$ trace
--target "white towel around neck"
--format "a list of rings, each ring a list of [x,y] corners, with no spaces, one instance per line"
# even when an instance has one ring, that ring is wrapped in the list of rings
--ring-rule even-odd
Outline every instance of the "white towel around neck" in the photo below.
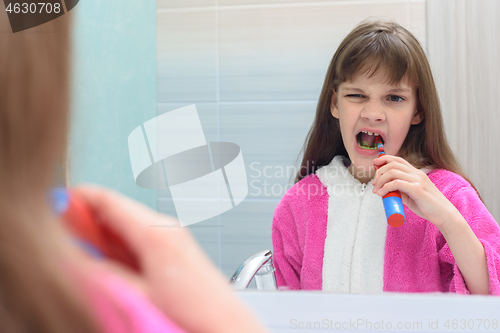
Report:
[[[329,195],[327,227],[324,251],[322,281],[322,290],[347,293],[379,293],[383,291],[383,271],[387,223],[382,198],[372,192],[373,187],[369,181],[362,195],[363,184],[353,177],[345,165],[351,163],[344,156],[336,156],[330,164],[317,170],[316,174],[322,183],[327,189]]]

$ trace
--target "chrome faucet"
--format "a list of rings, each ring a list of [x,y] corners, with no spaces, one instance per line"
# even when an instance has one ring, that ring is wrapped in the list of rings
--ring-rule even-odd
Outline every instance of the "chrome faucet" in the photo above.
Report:
[[[275,270],[272,264],[272,252],[269,250],[265,250],[256,253],[243,262],[231,278],[230,282],[236,290],[242,290],[246,289],[254,277],[258,290],[276,290],[277,288],[274,272]]]

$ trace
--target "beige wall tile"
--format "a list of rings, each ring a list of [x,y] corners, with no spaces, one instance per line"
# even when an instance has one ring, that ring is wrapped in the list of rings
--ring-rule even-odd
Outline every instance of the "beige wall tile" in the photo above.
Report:
[[[410,2],[366,3],[331,2],[324,5],[318,4],[307,6],[278,6],[271,8],[224,9],[219,12],[220,97],[222,101],[277,100],[317,100],[328,65],[337,47],[350,30],[366,17],[377,17],[394,20],[407,27],[410,22]]]
[[[173,103],[186,102],[190,104],[197,102],[213,102],[217,100],[216,93],[217,72],[216,13],[214,9],[209,11],[185,12],[158,12],[157,17],[158,92],[158,102],[168,102]]]
[[[427,18],[426,11],[426,0],[410,0],[410,21],[408,27],[410,30],[419,41],[426,50],[426,16]]]
[[[161,10],[163,9],[182,8],[196,7],[215,6],[217,1],[218,0],[157,0],[157,8]]]
[[[252,0],[217,0],[219,5],[263,5],[284,4],[299,3],[308,4],[312,2],[327,2],[342,1],[347,2],[344,0],[311,0],[313,1],[307,0]],[[380,0],[365,0],[364,2],[380,2]],[[400,0],[400,2],[406,1],[408,0]],[[361,1],[356,1],[359,2]]]

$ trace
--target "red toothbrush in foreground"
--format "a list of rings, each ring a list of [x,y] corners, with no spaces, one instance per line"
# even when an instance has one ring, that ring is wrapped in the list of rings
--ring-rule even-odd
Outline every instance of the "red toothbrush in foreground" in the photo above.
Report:
[[[112,230],[97,221],[92,211],[85,201],[75,193],[62,188],[58,188],[51,191],[51,196],[52,204],[57,213],[59,213],[69,231],[75,236],[78,244],[82,246],[88,253],[97,258],[107,258],[111,260],[116,261],[136,271],[140,271],[140,267],[137,258],[129,249],[121,238]]]

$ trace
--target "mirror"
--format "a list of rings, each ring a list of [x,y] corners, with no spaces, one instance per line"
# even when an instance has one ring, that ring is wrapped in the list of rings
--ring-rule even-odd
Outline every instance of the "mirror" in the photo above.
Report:
[[[241,147],[248,179],[248,196],[241,204],[217,217],[192,225],[191,229],[228,278],[249,255],[264,249],[272,248],[271,225],[275,207],[288,189],[292,186],[299,166],[299,153],[314,118],[317,102],[329,63],[337,47],[350,30],[363,19],[370,16],[394,17],[405,25],[411,20],[412,31],[425,43],[425,3],[414,5],[410,12],[407,3],[381,4],[377,2],[360,4],[332,3],[306,5],[304,1],[243,1],[227,0],[218,2],[219,8],[213,6],[213,1],[203,1],[190,5],[177,1],[158,1],[158,113],[162,114],[190,104],[196,105],[207,141],[233,142]],[[160,210],[172,214],[176,213],[169,190],[159,190]]]
[[[74,99],[76,114],[73,123],[71,154],[71,182],[92,181],[111,187],[142,201],[164,213],[178,216],[171,188],[143,189],[136,184],[130,161],[128,137],[138,127],[138,134],[147,136],[146,122],[180,108],[195,105],[205,143],[227,142],[239,146],[247,178],[248,194],[238,205],[234,202],[222,213],[187,226],[214,262],[228,278],[245,259],[257,251],[272,248],[271,227],[274,210],[286,191],[292,186],[298,167],[300,150],[314,118],[317,102],[329,63],[339,43],[356,24],[368,17],[392,19],[409,29],[424,46],[433,70],[443,106],[443,115],[449,140],[494,217],[499,218],[497,181],[490,181],[491,169],[487,168],[495,162],[495,147],[483,142],[498,142],[489,113],[484,109],[495,110],[494,99],[468,96],[496,96],[499,67],[492,55],[498,48],[495,32],[500,30],[492,15],[470,18],[482,21],[490,34],[482,35],[480,30],[470,30],[466,41],[460,33],[473,27],[475,21],[462,26],[447,13],[454,11],[463,16],[478,5],[468,3],[462,8],[455,4],[435,1],[357,2],[325,2],[245,0],[199,0],[195,1],[159,0],[156,5],[149,4],[126,25],[107,21],[80,5],[75,30],[77,56]],[[485,48],[488,52],[466,56],[452,48],[455,44],[471,50]],[[469,77],[475,82],[492,82],[477,89],[467,84]],[[472,66],[479,66],[481,77],[474,76]],[[110,12],[113,8],[103,3],[101,13]],[[493,72],[484,67],[484,62],[495,66]],[[464,144],[463,131],[471,138]],[[114,43],[110,51],[109,39],[112,34]],[[88,21],[100,22],[92,28]],[[149,18],[156,14],[156,22]]]

